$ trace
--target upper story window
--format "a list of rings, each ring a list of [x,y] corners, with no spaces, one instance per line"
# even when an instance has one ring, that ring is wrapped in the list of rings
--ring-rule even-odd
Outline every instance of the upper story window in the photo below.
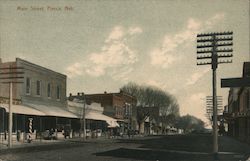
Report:
[[[130,116],[132,113],[131,105],[127,103],[125,103],[125,114],[126,116]]]
[[[39,81],[36,81],[36,95],[40,96],[41,94],[41,81],[37,80]]]
[[[31,92],[31,83],[30,78],[26,78],[26,94],[30,94]]]
[[[118,106],[115,106],[116,110],[116,115],[121,116],[122,114],[122,108]]]
[[[56,92],[56,97],[59,101],[60,97],[60,87],[61,86],[57,85]]]
[[[51,84],[49,82],[47,85],[47,97],[50,98],[51,98]]]

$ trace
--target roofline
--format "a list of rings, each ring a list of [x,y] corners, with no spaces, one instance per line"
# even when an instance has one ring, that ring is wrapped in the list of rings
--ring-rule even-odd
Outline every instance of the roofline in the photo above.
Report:
[[[124,92],[122,93],[119,92],[115,93],[101,93],[89,94],[85,94],[85,96],[96,95],[94,96],[103,95],[117,95],[122,94],[130,97],[137,100],[136,97],[135,97]]]
[[[96,93],[94,94],[83,94],[86,96],[95,96],[108,95],[112,95],[113,96],[115,94],[111,93]],[[77,96],[76,94],[75,96]],[[73,94],[73,96],[74,96],[74,95]]]
[[[36,66],[45,70],[55,73],[57,73],[57,74],[67,78],[67,75],[57,72],[53,70],[47,68],[40,65],[35,64],[28,61],[20,58],[16,58],[16,62],[19,60],[29,64],[33,66]]]
[[[126,93],[97,93],[93,94],[83,94],[87,97],[88,96],[92,97],[90,96],[106,96],[104,95],[109,96],[114,96],[121,95],[122,94],[127,96],[137,101],[137,98]],[[83,95],[79,95],[75,94],[77,95],[72,95],[72,97],[82,96]],[[82,92],[77,92],[80,93]]]
[[[122,94],[128,96],[137,100],[137,98],[136,97],[129,94],[125,92],[121,92],[123,93],[113,93],[116,94]]]

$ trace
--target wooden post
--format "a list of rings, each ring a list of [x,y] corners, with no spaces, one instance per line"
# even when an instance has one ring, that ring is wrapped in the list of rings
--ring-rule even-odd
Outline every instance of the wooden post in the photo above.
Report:
[[[12,108],[12,82],[10,82],[9,85],[9,120],[8,135],[8,148],[11,148],[12,146],[12,129],[13,123]]]

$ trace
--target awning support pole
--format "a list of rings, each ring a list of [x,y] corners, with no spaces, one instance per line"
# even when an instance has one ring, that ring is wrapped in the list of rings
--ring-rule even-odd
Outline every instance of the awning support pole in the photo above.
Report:
[[[12,116],[13,118],[12,111],[12,82],[10,82],[9,85],[9,120],[8,135],[8,148],[11,148],[12,146],[12,132],[13,120]]]

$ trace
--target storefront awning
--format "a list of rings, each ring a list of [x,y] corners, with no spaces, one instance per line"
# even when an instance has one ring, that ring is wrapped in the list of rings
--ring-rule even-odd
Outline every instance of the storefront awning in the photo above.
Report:
[[[85,112],[86,112],[85,118],[91,120],[95,120],[106,121],[108,125],[108,127],[112,128],[117,127],[119,127],[119,123],[118,125],[117,120],[111,117],[107,116],[102,113],[103,111],[103,106],[102,108],[101,104],[93,102],[91,105],[87,105],[87,104],[84,106],[82,103],[80,103],[72,101],[68,101],[68,109],[73,113],[79,117],[77,118],[81,118],[84,110],[83,109],[85,106]]]
[[[31,115],[41,116],[45,116],[46,114],[40,111],[27,106],[21,105],[12,105],[12,113],[20,114]],[[0,104],[0,108],[3,108],[7,111],[5,112],[9,112],[9,105],[7,104]]]
[[[119,124],[118,124],[116,119],[112,118],[101,113],[93,112],[91,111],[87,113],[86,114],[85,118],[87,119],[96,120],[106,121],[109,126],[107,126],[111,128],[114,127],[119,127]]]
[[[59,107],[53,106],[40,105],[36,104],[28,104],[29,107],[33,108],[42,112],[45,113],[46,116],[54,116],[59,117],[74,118],[79,118],[76,115],[69,111],[65,108],[65,109]]]

